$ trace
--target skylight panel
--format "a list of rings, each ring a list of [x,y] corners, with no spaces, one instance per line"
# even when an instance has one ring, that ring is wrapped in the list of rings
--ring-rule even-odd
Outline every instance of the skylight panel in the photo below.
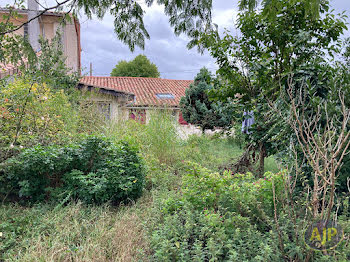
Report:
[[[156,98],[161,99],[175,99],[174,95],[170,93],[159,93],[155,95],[158,97]]]

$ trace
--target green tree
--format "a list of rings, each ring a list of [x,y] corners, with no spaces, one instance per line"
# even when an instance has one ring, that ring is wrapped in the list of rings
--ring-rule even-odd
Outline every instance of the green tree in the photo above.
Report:
[[[305,248],[298,234],[293,235],[289,230],[287,238],[280,237],[284,232],[278,228],[283,225],[282,216],[296,228],[306,228],[297,220],[331,219],[335,218],[341,202],[335,200],[340,194],[341,187],[345,187],[349,169],[345,170],[346,175],[339,169],[349,164],[344,157],[349,153],[350,140],[349,111],[349,67],[343,61],[336,61],[341,54],[341,38],[346,27],[344,16],[336,16],[330,10],[329,1],[320,1],[320,17],[316,19],[307,11],[308,7],[304,0],[297,4],[293,1],[283,0],[265,2],[275,2],[273,13],[267,17],[262,11],[244,11],[240,13],[237,23],[241,36],[232,36],[228,31],[222,36],[216,30],[203,35],[197,44],[206,47],[219,65],[218,73],[226,80],[224,85],[211,93],[224,100],[238,93],[242,94],[237,100],[237,111],[241,115],[246,110],[254,110],[255,122],[252,134],[246,136],[247,142],[260,150],[260,159],[267,155],[278,153],[288,168],[290,181],[286,181],[285,193],[290,204],[286,213],[279,213],[275,211],[274,226],[279,235],[279,246],[284,258],[291,261],[318,261],[313,252]],[[298,252],[291,252],[290,247],[295,244]],[[305,204],[300,204],[302,199],[306,199]],[[260,173],[263,169],[264,165],[260,165]],[[348,57],[345,49],[344,58]],[[278,205],[274,200],[275,210]],[[344,209],[349,208],[344,203]]]
[[[234,36],[226,31],[222,38],[217,29],[202,35],[201,39],[196,43],[202,47],[207,48],[218,64],[219,68],[218,72],[225,80],[215,94],[224,100],[228,97],[233,97],[238,93],[242,95],[238,98],[236,111],[241,118],[245,110],[254,110],[255,122],[253,133],[246,137],[248,143],[260,152],[260,174],[263,174],[264,157],[273,154],[288,146],[284,143],[289,143],[290,139],[286,139],[291,133],[283,122],[270,109],[270,103],[278,99],[282,87],[288,80],[288,75],[293,72],[294,76],[303,77],[317,86],[317,95],[321,96],[326,87],[326,81],[320,82],[319,78],[327,79],[328,70],[324,70],[327,63],[326,58],[334,56],[340,49],[340,38],[346,26],[344,16],[337,17],[329,11],[329,4],[325,2],[320,5],[320,12],[324,15],[314,21],[312,14],[306,12],[307,6],[302,2],[295,6],[292,1],[282,0],[276,5],[275,16],[267,18],[264,13],[253,11],[241,11],[237,23],[238,28],[241,32],[241,36]]]
[[[228,128],[231,126],[232,118],[232,112],[230,109],[230,103],[215,102],[210,100],[208,96],[208,93],[213,87],[214,80],[210,72],[206,68],[202,68],[196,77],[193,84],[186,91],[186,95],[180,99],[180,104],[182,113],[185,120],[189,123],[197,125],[201,127],[203,134],[206,129],[213,129],[216,127],[221,127]]]
[[[275,11],[279,9],[282,5],[283,6],[285,1],[281,0],[240,0],[239,2],[239,6],[240,10],[246,10],[253,11],[257,8],[260,3],[262,7],[262,13],[265,15],[272,17],[276,14]],[[301,3],[305,6],[305,10],[308,15],[312,18],[317,19],[315,18],[319,18],[321,6],[322,3],[328,2],[328,0],[287,0],[293,5],[297,5]]]
[[[344,48],[342,55],[343,56],[343,60],[346,62],[350,69],[350,38],[346,38],[344,41],[343,46],[343,50]]]
[[[132,60],[128,62],[124,60],[119,61],[117,65],[113,69],[110,76],[138,77],[150,77],[157,78],[161,75],[160,74],[156,65],[149,60],[145,55],[138,55]]]
[[[51,41],[41,38],[39,42],[41,46],[41,53],[35,60],[27,62],[25,67],[21,66],[21,75],[8,77],[0,80],[0,162],[9,157],[18,153],[20,149],[39,144],[43,145],[64,140],[69,140],[78,129],[83,130],[79,124],[80,118],[78,101],[84,97],[75,88],[80,77],[77,73],[73,72],[67,67],[60,42],[61,35],[58,33]]]

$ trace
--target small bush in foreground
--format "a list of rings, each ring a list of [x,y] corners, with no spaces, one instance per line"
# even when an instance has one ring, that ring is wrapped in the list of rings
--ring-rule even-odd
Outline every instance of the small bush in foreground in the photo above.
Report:
[[[57,146],[44,147],[39,146],[26,150],[18,156],[6,161],[2,168],[2,177],[4,181],[0,192],[10,192],[20,198],[32,201],[41,201],[45,199],[56,198],[72,198],[82,200],[87,203],[103,203],[109,201],[117,202],[129,199],[131,200],[135,199],[141,195],[144,183],[144,169],[141,160],[137,154],[137,150],[124,142],[120,142],[115,144],[105,138],[90,136],[78,143],[63,147]]]
[[[197,211],[187,206],[173,214],[165,216],[161,226],[152,233],[151,244],[154,250],[153,260],[156,261],[257,261],[279,261],[280,257],[279,253],[275,252],[277,244],[272,237],[267,237],[258,231],[255,226],[251,225],[248,219],[231,212],[225,214],[211,210]]]
[[[191,164],[187,173],[182,178],[182,186],[180,190],[159,201],[154,209],[154,221],[148,225],[148,230],[151,237],[151,246],[153,250],[152,260],[159,261],[281,261],[348,261],[349,255],[347,238],[334,250],[328,250],[328,255],[308,249],[304,241],[304,230],[312,220],[309,215],[303,212],[304,201],[300,197],[294,206],[287,202],[285,189],[287,177],[287,170],[276,174],[266,172],[263,178],[257,179],[251,174],[232,174],[226,171],[222,174],[213,172],[196,164]],[[348,215],[344,213],[337,218],[344,231],[346,237],[349,230]]]
[[[278,249],[278,242],[275,235],[271,230],[271,216],[273,216],[273,188],[279,196],[282,190],[283,175],[279,174],[266,173],[264,178],[256,180],[252,174],[232,174],[227,171],[222,174],[212,172],[196,164],[191,164],[186,175],[182,176],[182,186],[179,192],[161,201],[155,212],[159,213],[157,220],[150,228],[151,244],[154,251],[152,258],[157,261],[280,261],[282,256]]]

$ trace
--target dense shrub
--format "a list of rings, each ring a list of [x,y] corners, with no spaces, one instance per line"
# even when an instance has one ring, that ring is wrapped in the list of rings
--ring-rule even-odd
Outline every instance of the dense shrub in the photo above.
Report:
[[[152,257],[154,261],[255,261],[280,261],[281,257],[277,251],[275,239],[272,237],[267,237],[257,230],[255,226],[251,225],[248,218],[244,218],[238,214],[227,212],[224,214],[211,210],[197,211],[188,206],[184,206],[184,208],[170,215],[165,216],[160,227],[153,231],[151,239],[151,243],[155,251]]]
[[[27,80],[19,78],[12,82],[0,87],[0,162],[17,153],[22,148],[30,147],[34,145],[41,144],[56,143],[63,138],[67,140],[69,136],[68,130],[72,131],[75,127],[77,119],[77,112],[74,110],[69,97],[63,90],[59,91],[54,91],[44,84],[34,84]]]
[[[312,220],[308,212],[305,213],[305,200],[301,196],[292,206],[286,198],[285,188],[288,184],[285,171],[275,174],[267,172],[263,178],[257,179],[251,174],[232,174],[227,171],[222,174],[212,172],[196,164],[191,164],[187,172],[183,177],[181,189],[156,203],[153,222],[148,225],[151,238],[151,245],[153,249],[152,259],[156,261],[280,261],[284,260],[293,261],[303,261],[308,257],[309,261],[347,261],[349,257],[348,241],[343,241],[335,250],[329,251],[331,256],[310,250],[304,243],[304,231]],[[343,213],[338,219],[339,223],[343,228],[345,233],[349,231],[348,214]],[[344,201],[344,210],[347,210],[347,205]],[[334,255],[334,260],[330,259]]]
[[[187,174],[183,176],[181,191],[161,202],[158,208],[160,215],[151,232],[151,243],[154,250],[154,259],[159,261],[279,261],[282,257],[278,249],[278,242],[276,234],[272,230],[272,218],[274,213],[273,194],[272,186],[279,197],[283,189],[283,173],[276,174],[266,173],[264,178],[256,180],[252,174],[232,174],[227,171],[222,174],[212,172],[195,164],[191,164]],[[277,209],[282,209],[278,204]]]
[[[27,200],[36,201],[52,198],[72,197],[76,199],[80,199],[88,203],[102,203],[108,201],[120,201],[128,199],[135,199],[141,195],[144,183],[144,170],[141,160],[137,154],[137,150],[126,143],[122,142],[115,144],[105,138],[93,136],[90,136],[77,143],[66,146],[51,146],[47,147],[39,146],[26,150],[16,157],[10,159],[3,164],[2,168],[2,174],[3,182],[0,189],[4,192],[9,192]]]
[[[268,222],[266,217],[272,217],[274,212],[272,184],[275,189],[275,195],[278,197],[282,195],[284,174],[280,173],[274,174],[270,172],[265,173],[264,177],[256,180],[252,173],[242,174],[232,174],[226,170],[223,174],[215,173],[196,164],[192,164],[186,175],[184,175],[183,180],[182,191],[177,200],[168,199],[166,203],[167,209],[175,211],[178,207],[171,205],[172,201],[184,203],[189,203],[197,210],[211,209],[223,212],[228,211],[238,213],[255,221],[260,227],[264,227]]]

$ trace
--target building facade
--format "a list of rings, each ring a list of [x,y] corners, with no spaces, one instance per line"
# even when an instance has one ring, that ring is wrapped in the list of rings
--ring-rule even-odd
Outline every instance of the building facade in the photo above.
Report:
[[[179,123],[183,125],[188,124],[183,120],[179,104],[181,97],[185,95],[185,91],[193,81],[189,80],[178,80],[155,78],[131,77],[107,77],[87,76],[82,78],[79,84],[80,88],[87,88],[105,91],[103,90],[118,92],[125,98],[117,100],[113,97],[108,98],[102,94],[94,97],[95,102],[107,105],[106,111],[111,112],[109,118],[114,119],[133,119],[142,123],[147,123],[149,120],[154,110],[169,110]]]
[[[73,17],[64,23],[63,24],[64,14],[62,13],[47,12],[13,32],[15,34],[27,37],[33,48],[37,52],[41,51],[38,41],[40,36],[50,40],[55,36],[57,31],[60,30],[61,32],[62,43],[64,54],[66,58],[66,65],[74,71],[80,73],[81,69],[81,54],[80,31],[80,24],[78,20]],[[29,5],[32,1],[28,0],[28,10],[16,10],[19,15],[18,17],[11,17],[8,21],[15,26],[19,26],[26,22],[39,12],[38,7],[36,2],[34,2],[34,7]],[[0,64],[0,78],[17,73],[17,69],[15,65],[6,64],[8,65]],[[8,10],[4,9],[0,9],[0,21],[4,19],[3,15],[8,14]]]

